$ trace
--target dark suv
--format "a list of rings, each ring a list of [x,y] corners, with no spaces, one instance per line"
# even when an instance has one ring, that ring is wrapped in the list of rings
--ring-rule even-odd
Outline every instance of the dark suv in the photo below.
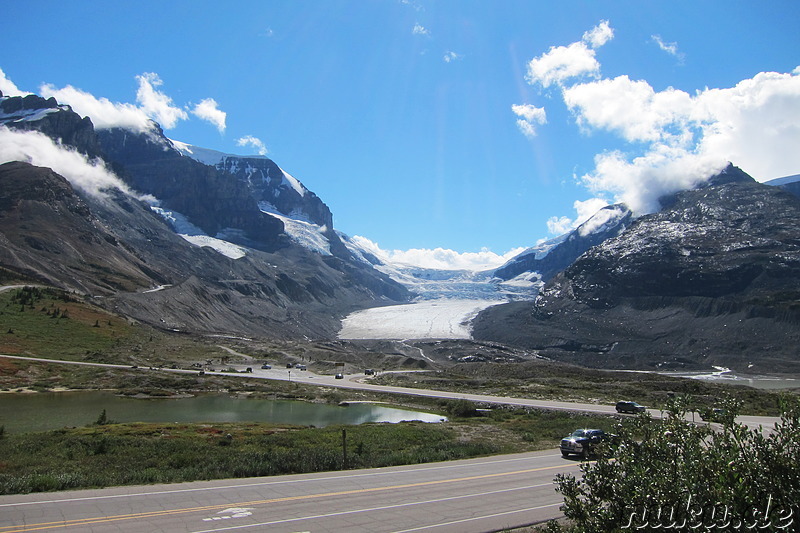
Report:
[[[619,413],[632,413],[632,414],[644,412],[646,409],[645,407],[635,402],[631,401],[621,401],[616,404],[616,411]]]
[[[563,457],[567,457],[571,454],[576,454],[587,459],[590,455],[595,455],[597,446],[604,442],[610,442],[617,438],[616,435],[607,433],[600,429],[579,429],[574,431],[571,435],[561,440],[560,449]]]

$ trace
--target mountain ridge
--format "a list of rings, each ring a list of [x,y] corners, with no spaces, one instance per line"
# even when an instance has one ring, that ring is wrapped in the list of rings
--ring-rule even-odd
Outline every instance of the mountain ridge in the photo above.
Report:
[[[493,307],[481,313],[475,323],[474,337],[539,350],[544,356],[597,367],[645,369],[664,368],[697,369],[718,365],[745,371],[800,372],[796,347],[800,337],[800,199],[786,192],[756,182],[740,170],[730,165],[723,173],[695,190],[683,191],[664,199],[663,210],[637,219],[623,233],[592,248],[547,283],[535,301]]]
[[[50,150],[75,150],[91,158],[95,152],[135,194],[112,188],[93,195],[73,187],[68,180],[48,168],[36,167],[26,162],[10,162],[0,166],[3,189],[0,198],[0,238],[5,246],[0,254],[0,267],[19,276],[91,296],[108,309],[166,329],[207,333],[258,335],[277,338],[331,338],[339,330],[339,319],[355,309],[409,300],[407,291],[384,275],[353,259],[343,246],[331,246],[329,256],[299,245],[285,233],[282,220],[262,211],[247,184],[232,173],[199,163],[178,153],[156,125],[146,133],[111,128],[95,132],[90,120],[79,117],[68,107],[37,97],[2,97],[2,127],[18,131],[44,133],[55,141]],[[161,215],[168,208],[180,211],[207,234],[225,237],[244,246],[244,253],[236,259],[194,244],[188,235],[180,236]],[[76,124],[84,135],[72,136]]]

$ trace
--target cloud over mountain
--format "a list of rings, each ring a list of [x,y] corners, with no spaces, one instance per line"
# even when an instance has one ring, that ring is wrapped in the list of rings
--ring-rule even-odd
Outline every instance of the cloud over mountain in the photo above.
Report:
[[[192,113],[196,116],[211,123],[218,129],[220,133],[224,133],[226,126],[226,122],[227,114],[218,108],[218,104],[213,98],[206,98],[193,107]]]
[[[0,91],[3,95],[8,96],[23,96],[29,94],[29,93],[20,90],[11,80],[7,78],[3,70],[0,68]]]
[[[96,128],[101,129],[120,127],[140,132],[148,131],[152,126],[149,118],[145,112],[137,106],[127,103],[112,102],[104,97],[98,98],[91,94],[69,85],[60,89],[50,84],[43,84],[40,88],[40,94],[46,98],[54,97],[60,102],[70,105],[74,111],[82,116],[89,116]]]
[[[447,270],[460,270],[481,271],[499,267],[515,256],[524,251],[525,247],[515,248],[503,254],[497,254],[487,249],[483,249],[479,252],[458,252],[453,250],[441,248],[430,249],[384,250],[376,243],[365,237],[355,235],[351,240],[383,261],[391,263],[408,265],[425,268]]]
[[[69,85],[60,89],[48,83],[40,85],[39,93],[46,98],[54,97],[61,103],[70,105],[77,114],[90,117],[95,127],[101,129],[119,127],[140,132],[151,130],[156,122],[163,128],[168,130],[176,127],[179,122],[190,119],[189,113],[184,109],[175,105],[171,97],[159,88],[164,84],[157,74],[150,72],[136,76],[137,83],[136,104],[117,102],[113,102],[103,96],[99,98],[90,93]],[[192,108],[191,113],[195,116],[214,125],[222,134],[225,130],[227,114],[218,108],[218,103],[212,98],[206,98]],[[3,83],[11,83],[9,79]]]
[[[625,203],[638,215],[658,209],[658,197],[694,186],[721,170],[731,161],[761,181],[796,173],[800,167],[800,153],[795,148],[800,141],[800,67],[791,73],[762,72],[729,88],[705,88],[692,93],[670,87],[657,92],[648,81],[631,79],[627,74],[605,79],[601,75],[595,50],[613,38],[613,31],[606,20],[583,35],[581,40],[566,46],[551,47],[549,51],[531,60],[528,65],[528,83],[546,88],[557,84],[564,103],[583,132],[605,131],[616,135],[628,143],[626,148],[599,153],[595,157],[595,168],[578,179],[586,188],[602,200]],[[679,58],[677,45],[653,38],[662,49]],[[565,227],[571,221],[566,217],[552,217],[551,229]]]
[[[24,161],[36,166],[48,167],[68,180],[75,187],[95,197],[102,197],[105,190],[115,188],[131,195],[130,189],[99,160],[89,160],[82,154],[73,149],[65,147],[52,141],[48,136],[35,131],[16,131],[0,125],[0,163],[15,161]]]

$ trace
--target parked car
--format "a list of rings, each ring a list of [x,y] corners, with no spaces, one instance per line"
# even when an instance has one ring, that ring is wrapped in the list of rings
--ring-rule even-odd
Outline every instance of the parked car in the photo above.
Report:
[[[703,421],[716,422],[722,422],[727,414],[726,409],[716,408],[711,409],[705,409],[700,411],[700,415]]]
[[[365,369],[364,373],[366,374],[364,375],[374,375],[375,373],[374,369]]]
[[[561,440],[560,449],[563,457],[567,457],[571,454],[577,454],[584,458],[591,456],[596,454],[597,447],[604,442],[613,442],[618,436],[607,433],[600,429],[577,429],[570,435]]]
[[[265,363],[261,365],[261,369],[270,369],[272,368],[270,364]]]
[[[342,373],[339,373],[335,374],[335,379],[344,379],[344,375]]]
[[[616,404],[616,411],[619,413],[629,413],[634,414],[638,413],[645,412],[646,408],[636,402],[632,401],[621,401]]]
[[[299,364],[299,363],[295,365],[296,370],[297,369],[303,371],[307,370],[307,366],[304,364]]]

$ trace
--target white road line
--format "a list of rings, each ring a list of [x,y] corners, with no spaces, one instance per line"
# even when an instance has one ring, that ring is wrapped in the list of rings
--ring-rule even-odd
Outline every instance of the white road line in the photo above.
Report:
[[[520,461],[529,461],[542,458],[557,457],[561,454],[540,455],[542,456],[523,457],[477,462],[465,464],[446,464],[435,466],[401,469],[401,467],[387,467],[399,469],[388,471],[372,471],[360,474],[346,474],[277,481],[269,481],[229,485],[145,492],[87,497],[70,498],[25,502],[0,504],[0,508],[4,507],[25,506],[44,504],[67,503],[91,501],[132,497],[153,496],[171,494],[212,491],[298,483],[305,483],[315,481],[359,478],[367,476],[371,477],[384,475],[414,473],[422,471],[430,471],[465,467],[478,465],[504,463]]]
[[[552,487],[552,482],[539,484],[498,490],[436,499],[412,502],[376,507],[350,510],[332,513],[285,519],[267,522],[240,525],[214,529],[197,531],[192,533],[213,533],[224,531],[257,527],[261,527],[286,523],[323,518],[328,518],[338,516],[400,508],[410,506],[432,504],[461,499],[477,497],[484,497],[490,495],[537,488],[548,487]],[[561,500],[559,502],[538,507],[497,514],[499,515],[551,507],[557,505],[562,505]],[[472,521],[481,518],[479,517],[471,518]]]
[[[562,502],[534,507],[499,513],[497,513],[448,522],[428,525],[422,527],[392,532],[395,533],[407,533],[415,531],[428,530],[438,527],[442,527],[474,521],[489,518],[493,518],[530,511],[538,510],[562,505]]]

